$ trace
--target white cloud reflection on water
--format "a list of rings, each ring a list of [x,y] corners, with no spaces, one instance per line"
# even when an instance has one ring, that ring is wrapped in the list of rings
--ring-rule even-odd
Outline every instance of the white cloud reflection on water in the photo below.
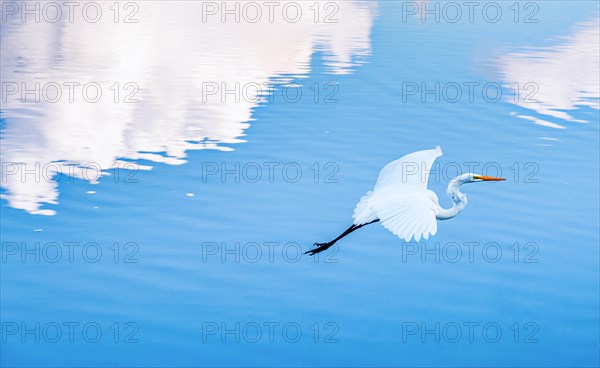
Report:
[[[533,116],[522,114],[517,116],[539,125],[551,128],[562,129],[566,128],[565,122],[585,123],[587,121],[573,117],[569,111],[584,107],[600,109],[600,47],[600,19],[596,19],[590,22],[585,22],[575,25],[573,33],[558,40],[555,45],[547,47],[538,47],[506,54],[498,60],[498,64],[501,77],[507,84],[511,81],[523,81],[518,85],[519,97],[514,103],[523,108],[533,111],[542,116]],[[536,84],[527,86],[526,82]],[[529,101],[525,100],[528,96],[532,97]]]
[[[310,72],[312,53],[323,52],[328,72],[334,74],[351,73],[353,67],[370,54],[370,31],[377,9],[373,3],[358,1],[343,1],[333,19],[336,23],[315,22],[309,8],[314,2],[300,2],[304,14],[296,24],[279,17],[271,23],[266,16],[256,23],[227,21],[223,24],[217,15],[202,22],[202,4],[198,2],[139,2],[138,23],[114,23],[110,9],[103,9],[105,15],[96,24],[76,19],[71,23],[66,18],[56,23],[12,20],[2,26],[1,78],[3,82],[24,84],[31,89],[37,81],[39,85],[94,82],[101,86],[103,97],[96,103],[86,102],[81,96],[81,87],[75,87],[74,102],[68,102],[68,89],[64,87],[60,102],[21,102],[21,94],[9,95],[2,105],[3,128],[1,157],[3,198],[8,201],[8,205],[34,214],[53,215],[55,210],[40,208],[45,204],[56,204],[59,194],[57,181],[45,179],[58,172],[84,178],[83,171],[70,169],[64,165],[95,163],[103,170],[110,169],[120,159],[142,159],[174,165],[184,164],[187,150],[210,149],[231,150],[222,144],[242,143],[254,109],[261,102],[258,89],[248,88],[246,97],[237,101],[231,97],[223,99],[221,94],[202,97],[203,83],[215,83],[220,86],[256,84],[263,86],[283,78],[297,78]],[[14,169],[13,162],[24,163],[29,170],[37,163],[49,169],[37,180],[7,173]],[[138,103],[122,103],[123,99],[134,87],[123,89],[129,81],[139,86]],[[113,101],[114,92],[110,87],[120,82],[119,104]],[[105,8],[112,4],[102,3]]]

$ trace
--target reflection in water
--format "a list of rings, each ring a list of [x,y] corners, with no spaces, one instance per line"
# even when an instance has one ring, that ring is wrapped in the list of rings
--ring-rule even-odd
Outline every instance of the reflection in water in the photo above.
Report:
[[[142,159],[176,165],[184,163],[187,149],[231,149],[221,145],[241,142],[255,108],[270,88],[261,87],[278,80],[296,78],[308,73],[312,54],[322,50],[330,74],[345,74],[370,52],[370,31],[375,12],[374,4],[358,1],[344,1],[328,7],[322,1],[321,12],[316,18],[313,2],[300,2],[303,14],[295,24],[278,15],[270,19],[265,14],[254,24],[243,18],[237,24],[231,15],[223,23],[219,15],[203,17],[204,4],[200,2],[141,2],[135,18],[137,23],[114,22],[109,3],[103,3],[103,16],[96,24],[77,18],[72,22],[66,17],[58,22],[20,22],[18,15],[2,26],[1,76],[3,84],[2,177],[3,196],[10,206],[36,214],[52,215],[55,211],[39,208],[45,203],[58,203],[57,182],[45,179],[59,173],[85,178],[94,176],[73,168],[79,165],[111,169],[119,159]],[[23,180],[14,162],[25,163],[28,170],[38,162],[42,170],[39,178]],[[22,89],[34,89],[39,82],[40,103],[34,103],[35,93],[23,96]],[[96,100],[96,89],[103,93],[97,102],[91,103],[83,99],[83,86],[88,83],[85,98]],[[241,90],[240,98],[222,93],[224,89],[235,89],[237,84]],[[63,93],[58,102],[53,102],[59,90]]]
[[[570,115],[568,111],[583,106],[599,109],[600,87],[600,50],[598,46],[600,42],[600,19],[594,21],[578,24],[573,34],[561,40],[558,45],[509,54],[503,57],[499,61],[502,78],[506,81],[519,81],[519,98],[516,104],[527,109],[531,109],[542,115],[570,122],[586,122]],[[544,118],[525,115],[517,116],[531,121],[536,124],[558,129],[565,128],[564,125],[548,121]]]

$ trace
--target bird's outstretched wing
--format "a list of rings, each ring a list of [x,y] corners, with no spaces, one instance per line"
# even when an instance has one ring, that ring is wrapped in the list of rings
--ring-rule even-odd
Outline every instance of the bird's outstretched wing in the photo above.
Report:
[[[436,158],[442,155],[442,149],[437,145],[436,149],[419,151],[407,155],[386,165],[380,173],[377,182],[373,191],[368,193],[359,201],[354,212],[354,224],[358,225],[370,222],[375,219],[380,219],[383,226],[394,234],[408,242],[412,237],[418,242],[422,237],[426,239],[437,232],[436,216],[439,212],[437,197],[432,191],[427,190],[427,185],[429,173]]]
[[[436,158],[442,156],[443,153],[439,145],[435,149],[418,151],[407,155],[386,165],[380,172],[374,191],[385,190],[389,188],[394,188],[396,192],[406,191],[420,189],[426,191],[429,173]]]
[[[426,190],[406,193],[398,193],[394,194],[390,193],[380,192],[374,194],[370,201],[371,206],[377,216],[380,220],[383,226],[394,234],[408,242],[412,237],[418,242],[422,237],[427,240],[430,235],[435,235],[437,231],[437,227],[436,216],[439,212],[439,207],[435,193]]]

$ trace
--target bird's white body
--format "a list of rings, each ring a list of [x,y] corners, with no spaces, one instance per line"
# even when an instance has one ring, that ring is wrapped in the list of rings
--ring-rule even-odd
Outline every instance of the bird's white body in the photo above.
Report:
[[[438,145],[435,149],[415,152],[407,155],[386,165],[380,173],[374,188],[361,198],[354,211],[354,225],[366,224],[379,219],[384,227],[407,242],[413,237],[418,242],[421,238],[428,239],[430,235],[435,235],[437,231],[437,220],[444,220],[454,217],[464,209],[467,203],[466,195],[459,190],[459,186],[465,183],[484,180],[493,180],[500,179],[480,176],[470,173],[459,176],[450,181],[447,191],[453,202],[453,207],[449,209],[440,208],[436,194],[427,188],[428,177],[435,159],[444,153]]]

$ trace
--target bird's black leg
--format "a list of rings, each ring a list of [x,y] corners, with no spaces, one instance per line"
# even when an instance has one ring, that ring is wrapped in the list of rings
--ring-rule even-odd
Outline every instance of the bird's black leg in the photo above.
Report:
[[[332,241],[325,243],[315,243],[316,248],[310,250],[304,253],[311,255],[311,256],[326,250],[333,245],[339,240],[348,235],[354,231],[366,225],[374,223],[379,221],[379,218],[368,223],[363,224],[359,225],[352,225],[345,231]]]

